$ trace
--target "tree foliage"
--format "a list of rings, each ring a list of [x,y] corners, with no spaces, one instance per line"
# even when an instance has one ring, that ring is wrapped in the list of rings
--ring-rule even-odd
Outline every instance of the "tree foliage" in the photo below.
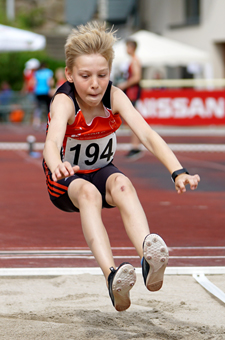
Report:
[[[59,67],[65,67],[65,62],[53,59],[47,55],[44,51],[39,51],[35,52],[14,52],[0,53],[0,85],[4,81],[8,82],[13,90],[17,91],[21,90],[23,83],[23,73],[25,66],[25,64],[29,59],[34,58],[38,59],[41,62],[45,62],[50,69],[54,72]]]

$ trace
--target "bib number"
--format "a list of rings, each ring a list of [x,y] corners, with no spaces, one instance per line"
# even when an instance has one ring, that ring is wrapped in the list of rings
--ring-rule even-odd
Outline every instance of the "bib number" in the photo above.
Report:
[[[114,155],[116,150],[116,138],[115,133],[100,139],[90,140],[79,140],[68,138],[67,141],[64,160],[69,161],[72,166],[79,165],[81,170],[92,170],[103,167],[112,161]]]

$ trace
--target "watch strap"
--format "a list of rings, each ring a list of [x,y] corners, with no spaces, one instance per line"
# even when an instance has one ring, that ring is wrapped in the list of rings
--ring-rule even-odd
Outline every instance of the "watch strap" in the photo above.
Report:
[[[177,176],[183,173],[189,174],[189,173],[186,168],[182,168],[182,169],[177,170],[172,173],[171,178],[174,183],[175,183],[175,180]]]

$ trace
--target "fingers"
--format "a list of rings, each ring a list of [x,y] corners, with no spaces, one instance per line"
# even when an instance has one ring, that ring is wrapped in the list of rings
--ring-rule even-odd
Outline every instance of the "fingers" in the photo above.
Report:
[[[190,185],[190,189],[193,190],[197,189],[198,185],[199,181],[200,183],[200,179],[199,175],[195,174],[197,175],[191,176],[186,174],[182,174],[178,176],[175,181],[175,188],[178,194],[182,194],[182,193],[186,192],[186,188],[185,186],[189,184]]]
[[[60,164],[59,164],[55,170],[52,174],[52,179],[55,181],[57,181],[64,178],[74,175],[80,169],[79,166],[74,166],[73,168],[69,162],[65,162]]]
[[[76,166],[73,167],[73,169],[74,173],[78,172],[80,168],[80,167],[76,165]]]
[[[199,175],[193,175],[195,176],[190,176],[192,177],[189,182],[191,190],[193,190],[197,189],[198,185],[199,181],[200,183],[200,179]]]
[[[177,180],[176,183],[175,187],[178,194],[182,194],[182,193],[186,192],[186,188],[184,182],[181,180]]]

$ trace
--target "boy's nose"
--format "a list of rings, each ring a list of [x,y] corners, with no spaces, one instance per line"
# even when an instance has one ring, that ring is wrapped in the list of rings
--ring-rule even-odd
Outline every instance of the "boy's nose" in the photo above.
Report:
[[[98,86],[98,81],[96,77],[93,77],[92,80],[92,85],[91,83],[92,87],[97,88]]]

